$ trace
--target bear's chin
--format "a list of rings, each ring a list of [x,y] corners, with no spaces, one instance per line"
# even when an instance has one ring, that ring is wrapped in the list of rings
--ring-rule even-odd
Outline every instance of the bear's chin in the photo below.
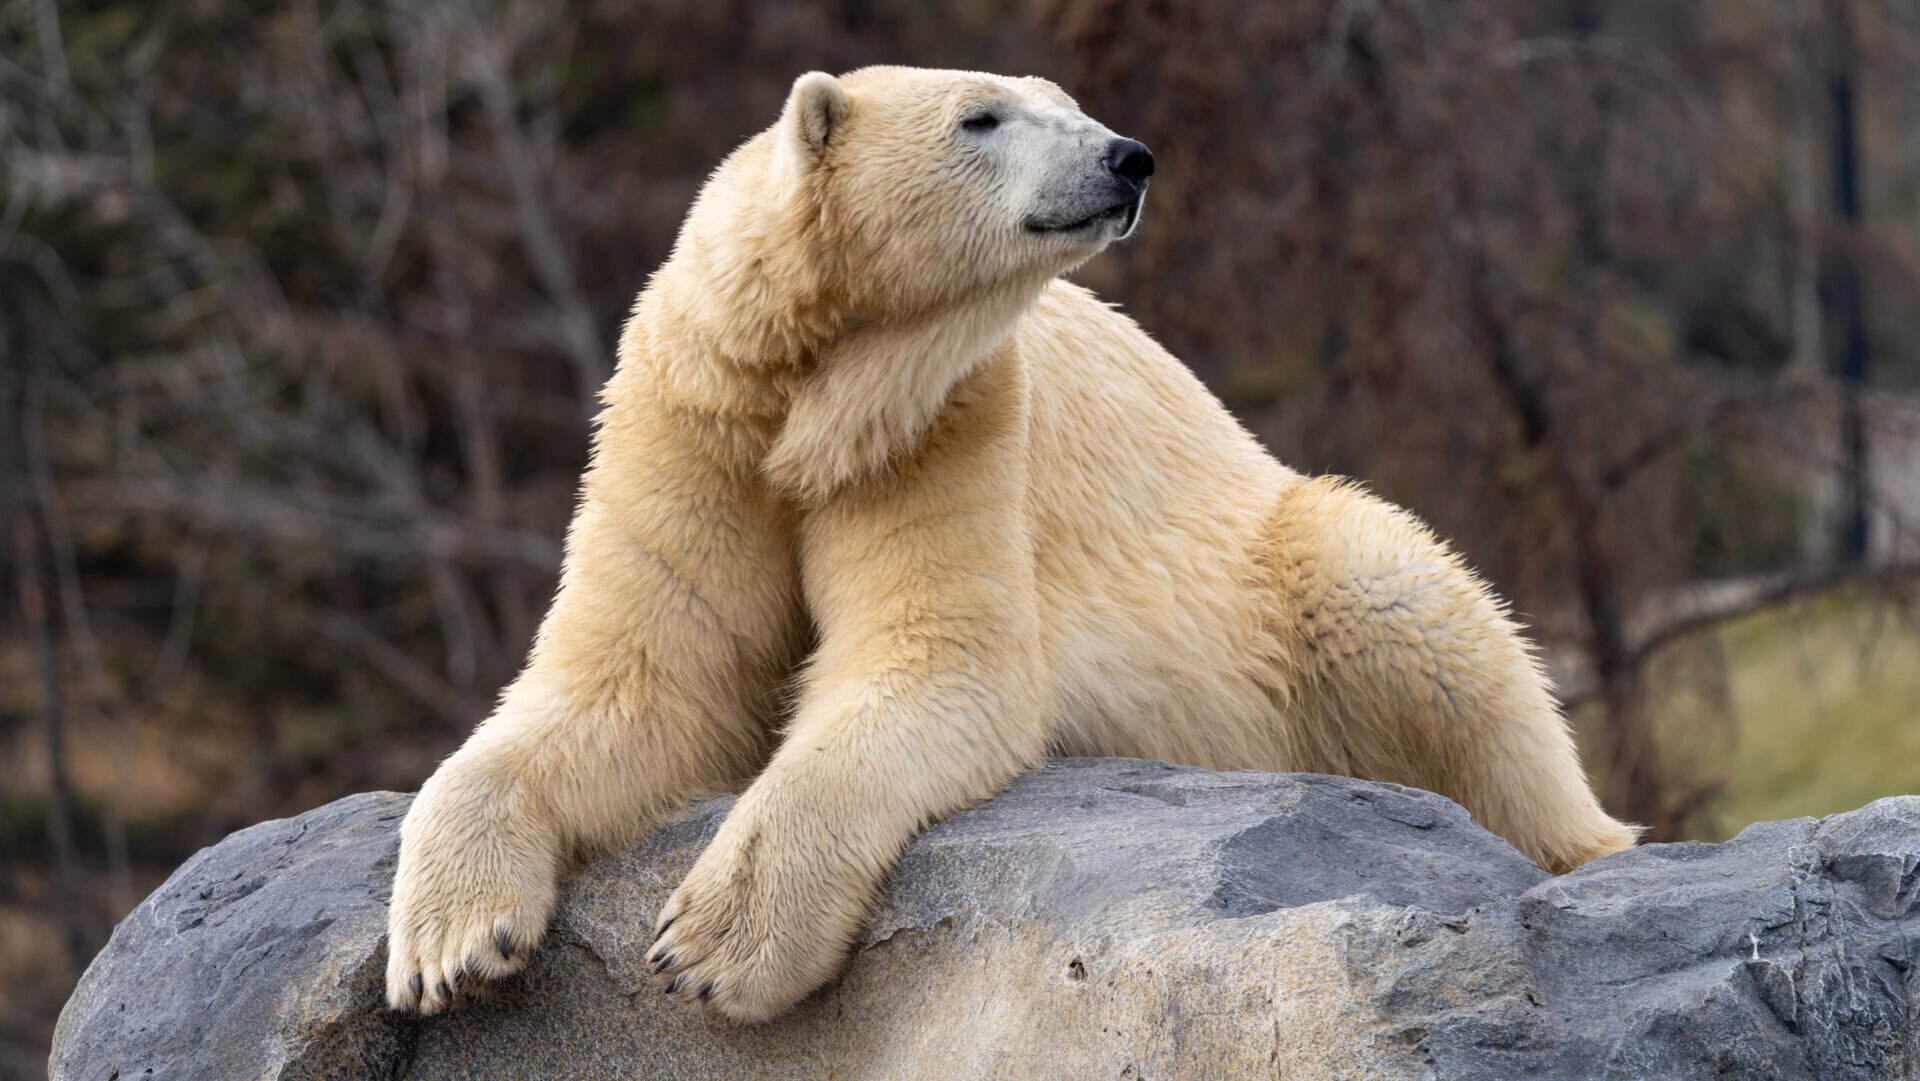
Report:
[[[1123,238],[1130,234],[1138,222],[1144,199],[1135,198],[1127,201],[1113,204],[1085,217],[1065,222],[1047,219],[1032,218],[1025,221],[1025,228],[1029,233],[1091,239],[1111,227],[1119,226],[1111,238]]]

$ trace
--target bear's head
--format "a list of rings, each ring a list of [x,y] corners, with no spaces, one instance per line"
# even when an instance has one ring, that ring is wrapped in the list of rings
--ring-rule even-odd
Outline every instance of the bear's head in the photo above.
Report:
[[[691,223],[753,250],[753,265],[777,273],[786,289],[809,291],[855,319],[949,306],[987,290],[1034,289],[1130,233],[1139,219],[1154,160],[1144,145],[1116,134],[1084,114],[1064,91],[1046,80],[954,71],[872,66],[840,77],[811,72],[795,81],[780,119],[716,172]]]

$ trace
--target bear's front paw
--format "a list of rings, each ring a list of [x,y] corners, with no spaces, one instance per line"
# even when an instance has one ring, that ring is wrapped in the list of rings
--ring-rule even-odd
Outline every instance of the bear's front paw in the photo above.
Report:
[[[515,813],[515,801],[489,789],[485,782],[437,774],[421,791],[402,826],[402,842],[389,919],[387,999],[391,1008],[434,1014],[477,992],[484,982],[506,977],[522,967],[545,931],[556,901],[557,848],[534,823]]]
[[[656,923],[655,944],[647,956],[656,981],[669,996],[702,1004],[736,1021],[758,1022],[778,1015],[830,980],[845,960],[863,924],[871,887],[857,875],[843,869],[802,865],[791,857],[821,850],[812,846],[783,846],[761,828],[735,828],[731,819],[666,903]]]

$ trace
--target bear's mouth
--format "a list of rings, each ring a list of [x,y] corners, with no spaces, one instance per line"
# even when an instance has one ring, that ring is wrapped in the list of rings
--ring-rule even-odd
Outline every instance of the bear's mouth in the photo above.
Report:
[[[1086,230],[1115,221],[1123,223],[1119,233],[1123,236],[1130,232],[1137,219],[1143,200],[1139,195],[1117,202],[1081,219],[1065,222],[1059,222],[1029,219],[1025,224],[1027,231],[1035,233],[1069,234]]]

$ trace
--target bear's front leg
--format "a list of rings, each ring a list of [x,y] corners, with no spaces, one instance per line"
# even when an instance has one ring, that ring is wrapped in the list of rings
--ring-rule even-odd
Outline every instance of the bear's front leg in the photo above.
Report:
[[[618,850],[689,795],[731,790],[760,768],[771,742],[770,721],[779,687],[798,660],[804,642],[792,513],[741,468],[714,452],[691,415],[642,400],[618,402],[610,412],[573,528],[561,589],[540,630],[532,657],[495,712],[423,787],[404,822],[389,922],[387,997],[391,1006],[430,1014],[450,1006],[483,981],[503,977],[523,965],[548,926],[561,872],[570,861]]]
[[[997,792],[1044,753],[1044,715],[1032,546],[1025,514],[1025,373],[1010,351],[963,382],[915,456],[889,476],[836,494],[810,510],[802,526],[802,587],[822,635],[792,728],[763,775],[747,790],[657,920],[657,943],[648,957],[668,994],[700,1001],[736,1020],[759,1021],[782,1012],[833,977],[858,938],[868,907],[907,844],[926,825]]]

